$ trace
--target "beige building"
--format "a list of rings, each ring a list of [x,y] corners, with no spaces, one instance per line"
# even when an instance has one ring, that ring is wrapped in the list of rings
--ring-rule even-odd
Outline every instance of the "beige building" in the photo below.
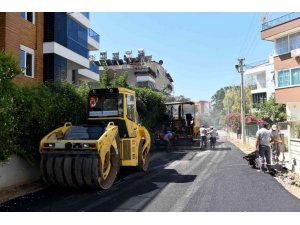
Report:
[[[159,91],[163,91],[170,94],[173,90],[173,80],[171,76],[163,66],[163,62],[161,59],[159,62],[153,61],[151,56],[146,56],[143,49],[138,49],[138,57],[132,57],[132,51],[127,51],[124,56],[124,60],[119,58],[119,53],[113,53],[112,59],[108,59],[106,52],[101,52],[100,65],[100,77],[103,70],[105,70],[103,66],[107,66],[109,70],[108,71],[110,76],[117,76],[126,72],[128,76],[127,80],[128,84],[140,87],[149,87]]]

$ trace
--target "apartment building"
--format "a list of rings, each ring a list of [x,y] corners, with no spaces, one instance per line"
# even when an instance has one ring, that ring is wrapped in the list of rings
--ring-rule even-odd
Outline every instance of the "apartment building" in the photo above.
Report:
[[[93,51],[99,50],[99,35],[89,27],[89,13],[81,12],[73,12],[69,13],[61,12],[49,12],[45,13],[41,12],[19,12],[13,13],[9,12],[7,13],[0,13],[0,49],[7,51],[11,51],[20,62],[20,66],[24,72],[15,78],[15,82],[26,84],[37,84],[44,81],[65,80],[71,83],[78,84],[85,82],[94,82],[99,81],[99,67],[94,62]]]
[[[268,59],[252,63],[246,65],[245,75],[246,75],[248,79],[249,85],[251,89],[252,100],[254,108],[259,104],[264,101],[269,99],[275,91],[275,80],[274,65],[273,56],[270,56]]]
[[[297,125],[300,120],[300,13],[290,13],[279,18],[266,22],[262,24],[261,39],[274,42],[275,53],[274,58],[275,84],[276,84],[275,93],[276,102],[279,103],[286,104],[286,110],[288,115],[289,125],[289,136],[290,138],[288,147],[290,151],[290,162],[296,171],[300,172],[300,133]]]
[[[0,14],[0,50],[4,50],[6,52],[11,52],[20,63],[20,67],[23,69],[23,73],[15,78],[15,82],[19,84],[24,84],[37,85],[43,81],[43,51],[44,17],[44,13],[24,12],[12,12],[8,13],[2,12]]]
[[[163,61],[161,60],[158,62],[152,60],[152,56],[146,56],[144,49],[139,49],[137,57],[132,57],[132,51],[125,51],[124,59],[120,59],[119,52],[113,54],[112,59],[107,59],[107,52],[102,52],[101,51],[99,65],[103,66],[99,70],[104,71],[104,66],[108,68],[108,72],[111,77],[120,75],[126,72],[128,76],[127,82],[131,85],[141,87],[149,87],[156,90],[171,93],[173,89],[173,80],[171,76],[163,66]]]

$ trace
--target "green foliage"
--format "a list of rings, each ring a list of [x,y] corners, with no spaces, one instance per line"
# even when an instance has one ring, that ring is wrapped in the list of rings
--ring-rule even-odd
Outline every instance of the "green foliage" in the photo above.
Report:
[[[104,69],[102,73],[101,74],[99,84],[101,89],[102,88],[111,88],[124,87],[128,87],[127,81],[128,75],[126,71],[122,74],[121,73],[120,75],[114,74],[112,78],[109,75],[109,70],[107,66],[104,66]]]
[[[228,88],[225,93],[225,96],[223,101],[224,109],[230,111],[228,112],[236,113],[240,113],[241,109],[241,103],[240,88],[239,86],[235,86],[235,87]],[[244,87],[244,99],[245,103],[244,106],[245,114],[249,114],[251,112],[252,106],[252,100],[251,91],[249,87]]]
[[[182,102],[191,101],[191,100],[190,98],[186,98],[186,97],[182,95],[176,96],[175,96],[170,95],[166,97],[166,102]]]
[[[210,118],[211,124],[215,126],[220,125],[225,125],[225,116],[227,112],[227,108],[224,107],[223,101],[225,97],[225,94],[228,89],[232,88],[230,85],[229,87],[225,87],[220,89],[212,96],[211,100],[212,110],[210,114]]]
[[[141,123],[151,132],[154,132],[160,129],[160,127],[163,122],[163,118],[165,111],[166,113],[165,100],[165,95],[159,92],[153,90],[149,88],[144,88],[130,87],[136,92],[137,104],[137,111],[138,111]]]
[[[262,102],[261,102],[257,108],[258,110],[255,114],[258,118],[263,120],[270,124],[281,122],[283,122],[287,120],[287,117],[285,105],[281,104],[277,104],[275,101],[275,98],[273,94],[269,99],[268,101]]]
[[[83,97],[74,86],[68,83],[54,82],[56,83],[50,83],[36,87],[22,87],[12,86],[3,93],[0,99],[0,124],[2,124],[2,128],[0,134],[0,140],[1,144],[0,153],[0,160],[5,160],[12,154],[17,154],[30,161],[39,156],[38,155],[38,149],[41,138],[49,132],[69,121],[75,124],[82,123],[85,121],[86,117],[87,101],[86,97]]]
[[[6,84],[10,81],[16,76],[22,72],[19,66],[19,62],[15,60],[15,59],[12,53],[9,53],[2,51],[0,53],[0,84],[1,86]]]

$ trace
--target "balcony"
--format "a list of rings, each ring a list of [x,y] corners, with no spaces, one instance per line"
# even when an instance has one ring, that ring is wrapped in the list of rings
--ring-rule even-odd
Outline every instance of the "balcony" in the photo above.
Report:
[[[252,69],[256,67],[260,66],[264,64],[269,63],[269,60],[267,59],[263,60],[262,60],[249,64],[248,64],[245,66],[247,70],[248,69]]]
[[[83,14],[88,20],[89,18],[89,12],[81,12],[81,14]]]
[[[91,61],[90,60],[89,69],[80,69],[79,68],[78,73],[83,76],[90,81],[99,81],[99,66],[98,66]]]
[[[67,12],[67,15],[77,22],[79,23],[86,28],[89,28],[90,25],[88,24],[90,23],[89,20],[89,13],[81,12]]]
[[[283,37],[287,37],[290,34],[295,33],[300,31],[300,12],[295,12],[283,16],[273,20],[263,23],[262,26],[261,37],[263,40],[274,41],[278,39]]]
[[[100,70],[99,71],[99,66],[94,63],[90,61],[90,67],[89,67],[91,71],[93,71],[95,73],[99,74]]]
[[[268,29],[279,25],[290,21],[295,19],[300,18],[300,12],[293,12],[275,19],[272,20],[264,23],[262,25],[262,31],[266,30]]]
[[[88,30],[88,47],[90,51],[99,50],[100,46],[99,40],[100,42],[100,36],[95,31],[90,28]]]

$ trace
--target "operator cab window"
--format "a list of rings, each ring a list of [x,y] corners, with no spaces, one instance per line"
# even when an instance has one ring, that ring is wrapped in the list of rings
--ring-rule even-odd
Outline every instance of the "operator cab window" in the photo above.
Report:
[[[119,117],[123,118],[122,117],[124,116],[124,112],[123,107],[124,109],[123,102],[123,94],[119,94],[118,103],[118,107]]]
[[[132,121],[135,121],[135,100],[133,95],[127,95],[127,118]]]
[[[113,117],[118,116],[118,95],[105,95],[101,96],[90,96],[90,109],[89,116],[96,117]]]

